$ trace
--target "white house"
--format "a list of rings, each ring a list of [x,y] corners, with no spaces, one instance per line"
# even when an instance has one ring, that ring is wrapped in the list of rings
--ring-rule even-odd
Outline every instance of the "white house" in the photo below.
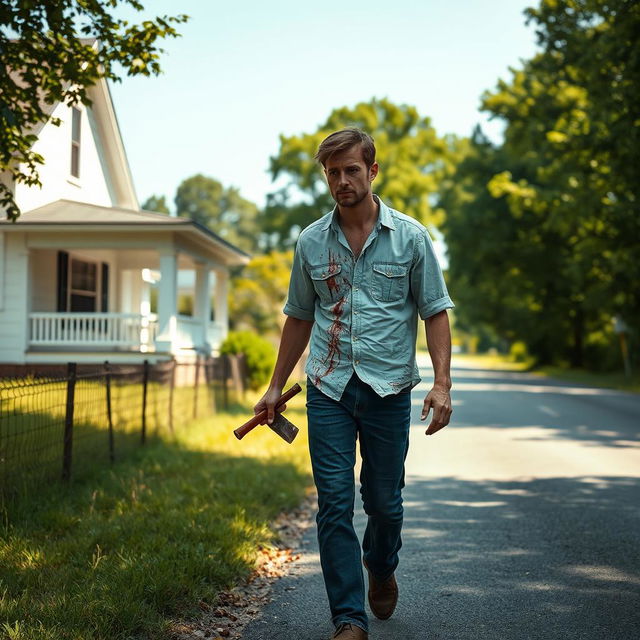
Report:
[[[247,263],[249,256],[204,227],[190,220],[140,210],[107,82],[103,80],[90,89],[91,107],[56,104],[50,112],[64,123],[59,127],[45,123],[33,148],[46,159],[40,170],[42,189],[11,183],[6,175],[0,178],[11,187],[22,214],[15,224],[0,215],[0,363],[31,364],[110,361],[116,363],[135,363],[147,358],[151,362],[173,358],[187,360],[214,352],[227,333],[227,294],[228,266]],[[194,300],[192,316],[179,315],[177,306],[179,277],[182,271],[191,271]],[[157,286],[157,311],[152,313],[151,290]]]

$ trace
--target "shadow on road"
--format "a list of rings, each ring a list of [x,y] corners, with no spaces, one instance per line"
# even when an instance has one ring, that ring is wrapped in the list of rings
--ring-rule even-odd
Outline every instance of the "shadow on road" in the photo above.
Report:
[[[454,411],[452,424],[456,427],[489,427],[494,428],[539,427],[544,430],[543,439],[553,438],[577,441],[584,445],[594,445],[621,448],[640,447],[640,395],[613,390],[588,387],[541,378],[527,373],[472,369],[456,369],[453,373],[454,383],[452,393]],[[430,386],[430,378],[425,374],[422,388],[413,392],[414,425],[419,422],[419,413],[424,397],[421,392]],[[540,439],[527,434],[526,439]]]
[[[405,594],[399,610],[400,617],[420,619],[426,632],[422,637],[415,627],[407,638],[579,638],[583,640],[601,638],[629,639],[638,637],[640,626],[640,555],[639,551],[640,511],[640,478],[584,478],[555,478],[527,481],[463,481],[457,478],[411,479],[404,492],[405,506],[404,548],[402,553],[401,576]],[[388,627],[375,621],[376,638],[396,638]]]

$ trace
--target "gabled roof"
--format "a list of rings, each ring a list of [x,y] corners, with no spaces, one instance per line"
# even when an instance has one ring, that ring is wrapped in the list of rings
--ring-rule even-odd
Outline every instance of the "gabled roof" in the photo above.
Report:
[[[207,245],[223,256],[226,264],[233,265],[245,264],[251,259],[249,255],[206,227],[188,218],[174,217],[161,213],[116,207],[106,207],[93,204],[62,199],[23,213],[17,221],[0,220],[0,231],[90,231],[126,231],[132,233],[144,233],[150,231],[182,232],[193,236],[202,244]]]
[[[106,78],[100,78],[97,83],[87,89],[88,96],[92,103],[90,107],[95,116],[96,128],[100,138],[97,142],[103,151],[107,169],[109,173],[107,177],[113,186],[113,190],[119,206],[128,207],[132,209],[138,209],[139,205],[135,191],[134,185],[121,134],[108,84]],[[60,101],[50,105],[39,98],[40,106],[48,116],[52,116]],[[11,79],[15,84],[25,86],[19,70],[10,69],[9,74]],[[100,45],[98,40],[94,38],[80,38],[81,43],[97,49]],[[38,135],[46,123],[41,121],[30,133]]]

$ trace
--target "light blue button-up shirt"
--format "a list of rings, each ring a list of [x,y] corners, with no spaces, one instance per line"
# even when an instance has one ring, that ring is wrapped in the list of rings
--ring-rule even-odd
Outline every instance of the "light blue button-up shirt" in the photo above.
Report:
[[[380,206],[377,222],[356,259],[339,224],[337,207],[304,229],[298,238],[284,314],[314,323],[311,334],[310,353],[305,370],[314,385],[329,397],[338,400],[354,371],[382,397],[393,394],[410,385],[414,386],[421,381],[415,360],[418,314],[422,320],[452,306],[427,228],[412,218],[388,207],[375,195]]]

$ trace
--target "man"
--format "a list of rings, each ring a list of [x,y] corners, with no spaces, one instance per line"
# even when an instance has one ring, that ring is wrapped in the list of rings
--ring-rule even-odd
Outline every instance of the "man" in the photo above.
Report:
[[[380,620],[392,616],[399,593],[394,575],[401,545],[402,499],[411,407],[410,391],[420,380],[415,360],[417,313],[425,321],[427,338],[434,369],[434,385],[423,402],[422,421],[432,409],[432,420],[426,432],[429,436],[448,424],[451,415],[450,384],[450,332],[446,309],[453,308],[426,229],[419,222],[386,206],[371,190],[378,171],[372,138],[358,129],[349,128],[331,134],[321,144],[315,157],[322,165],[336,208],[303,230],[297,244],[291,276],[288,299],[283,311],[287,316],[271,384],[255,408],[256,414],[266,408],[269,422],[273,420],[274,404],[311,337],[310,352],[306,367],[309,444],[314,479],[320,500],[317,521],[321,564],[335,630],[333,637],[340,640],[360,640],[368,638],[368,623],[364,605],[364,585],[360,545],[353,526],[355,446],[359,437],[362,461],[360,489],[368,522],[362,544],[363,562],[369,577],[368,599],[371,610]]]

